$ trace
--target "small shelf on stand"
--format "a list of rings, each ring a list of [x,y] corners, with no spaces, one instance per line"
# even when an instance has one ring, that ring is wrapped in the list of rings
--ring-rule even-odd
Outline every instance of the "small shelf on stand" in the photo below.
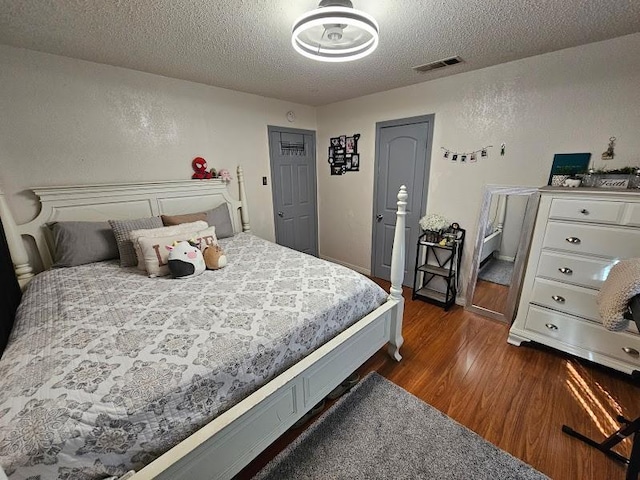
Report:
[[[426,232],[419,236],[416,256],[414,281],[412,299],[420,299],[441,306],[446,312],[455,302],[458,287],[457,282],[460,266],[465,234],[465,230],[460,228],[447,230],[440,238],[433,238],[434,232]],[[441,241],[430,241],[430,240],[445,240]],[[439,283],[437,279],[442,279]]]

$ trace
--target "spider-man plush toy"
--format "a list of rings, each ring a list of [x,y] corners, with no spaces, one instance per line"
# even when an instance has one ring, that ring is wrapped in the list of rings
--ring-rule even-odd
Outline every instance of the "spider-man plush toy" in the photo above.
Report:
[[[208,179],[212,178],[212,174],[207,171],[207,163],[205,159],[201,157],[196,157],[192,162],[192,167],[195,173],[192,175],[192,179]]]

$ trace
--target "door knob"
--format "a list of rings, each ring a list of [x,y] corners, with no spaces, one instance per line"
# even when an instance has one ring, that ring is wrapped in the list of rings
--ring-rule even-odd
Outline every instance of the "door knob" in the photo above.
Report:
[[[284,217],[284,213],[282,211],[278,211],[278,213],[277,213],[279,217],[282,217],[280,218]]]
[[[382,214],[378,214],[377,216],[376,214],[376,218],[378,222],[382,221],[383,217],[383,215]]]

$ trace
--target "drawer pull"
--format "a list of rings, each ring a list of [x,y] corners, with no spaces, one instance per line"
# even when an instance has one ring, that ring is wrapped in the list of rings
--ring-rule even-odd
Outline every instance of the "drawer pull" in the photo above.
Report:
[[[589,215],[589,211],[586,209],[582,209],[581,211],[580,209],[580,213],[584,214],[585,215]]]
[[[545,326],[550,330],[558,330],[558,327],[555,325],[550,323],[546,323]]]
[[[565,303],[565,298],[561,296],[557,295],[553,295],[551,298],[555,301],[559,303]]]
[[[558,269],[560,272],[566,275],[570,275],[573,273],[572,269],[571,269],[567,267],[562,267]]]
[[[566,241],[572,244],[580,244],[581,242],[581,240],[577,237],[568,237],[567,236]]]
[[[635,358],[636,358],[640,357],[640,353],[637,349],[629,347],[623,347],[622,350],[627,354]]]

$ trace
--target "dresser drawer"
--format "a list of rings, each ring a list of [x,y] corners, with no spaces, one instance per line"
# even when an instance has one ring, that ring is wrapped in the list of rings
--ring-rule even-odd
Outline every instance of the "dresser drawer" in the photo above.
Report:
[[[616,259],[640,256],[640,230],[603,226],[569,223],[550,221],[547,226],[543,242],[543,248],[557,249],[579,254],[594,255]]]
[[[597,289],[601,287],[615,261],[590,257],[582,257],[568,254],[543,251],[541,254],[537,269],[537,276]]]
[[[563,219],[597,223],[607,223],[614,224],[619,223],[625,206],[624,202],[594,200],[568,199],[552,199],[551,208],[549,218],[554,219]]]
[[[625,225],[640,227],[640,203],[628,203],[626,210],[624,214],[622,223]]]
[[[563,312],[579,316],[600,322],[600,318],[596,301],[598,291],[578,286],[565,284],[555,281],[536,278],[534,284],[530,302]]]
[[[544,336],[555,339],[566,344],[583,348],[591,352],[597,352],[617,359],[629,364],[640,366],[640,356],[633,352],[640,352],[640,336],[625,332],[612,332],[607,330],[601,325],[557,312],[530,305],[525,324],[525,329],[532,331]]]

